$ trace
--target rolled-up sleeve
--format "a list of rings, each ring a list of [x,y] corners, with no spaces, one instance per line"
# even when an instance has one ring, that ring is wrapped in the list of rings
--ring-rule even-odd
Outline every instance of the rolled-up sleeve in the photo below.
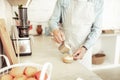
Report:
[[[63,0],[57,0],[57,2],[55,8],[51,17],[49,21],[49,25],[51,30],[57,29],[58,28],[58,24],[60,19],[61,11],[61,1]]]
[[[96,42],[99,37],[101,33],[102,23],[102,19],[103,5],[103,0],[94,0],[95,6],[95,21],[92,26],[91,31],[88,36],[84,44],[84,46],[88,49]]]

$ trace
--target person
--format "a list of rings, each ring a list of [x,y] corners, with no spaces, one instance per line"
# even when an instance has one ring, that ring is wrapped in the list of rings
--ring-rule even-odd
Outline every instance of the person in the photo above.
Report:
[[[74,61],[75,60],[81,60],[85,57],[84,56],[88,54],[87,52],[95,43],[99,37],[101,33],[102,16],[103,8],[103,0],[57,0],[57,2],[53,13],[49,21],[50,28],[51,28],[53,35],[55,41],[60,44],[64,42],[65,43],[71,47],[73,54]],[[63,30],[60,29],[58,25],[61,18],[62,15],[62,25]],[[91,61],[89,60],[88,60],[86,61]]]

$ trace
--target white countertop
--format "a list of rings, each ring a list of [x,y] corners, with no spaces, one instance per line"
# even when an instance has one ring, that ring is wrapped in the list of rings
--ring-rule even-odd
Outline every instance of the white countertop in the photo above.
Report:
[[[23,62],[32,62],[36,63],[43,64],[47,62],[48,62],[52,63],[53,67],[52,76],[51,75],[51,80],[75,80],[79,77],[83,79],[84,80],[102,80],[101,78],[96,75],[96,74],[82,66],[81,64],[76,61],[70,64],[67,64],[63,63],[61,59],[62,55],[57,48],[58,46],[58,44],[57,44],[52,40],[50,36],[35,36],[31,39],[33,40],[32,49],[32,55],[30,56],[24,56],[20,57],[20,61]]]

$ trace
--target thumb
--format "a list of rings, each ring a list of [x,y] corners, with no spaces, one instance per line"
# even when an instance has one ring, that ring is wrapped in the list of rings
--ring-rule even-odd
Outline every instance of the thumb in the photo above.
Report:
[[[80,52],[80,51],[77,50],[73,55],[74,56],[78,56]]]
[[[61,33],[62,42],[63,41],[65,40],[65,36],[63,32],[61,30],[60,34]]]

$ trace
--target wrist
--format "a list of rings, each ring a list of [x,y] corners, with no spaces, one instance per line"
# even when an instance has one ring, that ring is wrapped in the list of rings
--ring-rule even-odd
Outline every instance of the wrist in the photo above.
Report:
[[[85,47],[87,46],[82,46],[85,50],[89,50]]]
[[[51,32],[54,34],[58,33],[59,31],[59,29],[55,29]]]

